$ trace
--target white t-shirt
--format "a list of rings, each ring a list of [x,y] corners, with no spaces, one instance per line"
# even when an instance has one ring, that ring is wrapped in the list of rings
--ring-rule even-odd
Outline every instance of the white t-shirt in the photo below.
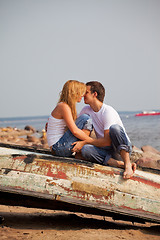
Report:
[[[116,124],[120,125],[124,130],[125,131],[124,125],[123,124],[121,120],[119,115],[116,110],[112,107],[103,103],[102,107],[101,108],[98,112],[94,112],[90,106],[86,106],[81,110],[80,115],[84,114],[88,114],[91,118],[93,122],[93,125],[95,132],[97,138],[103,138],[104,136],[104,130],[108,130],[109,129],[111,125]],[[126,135],[129,141],[129,139],[127,135],[127,133]]]

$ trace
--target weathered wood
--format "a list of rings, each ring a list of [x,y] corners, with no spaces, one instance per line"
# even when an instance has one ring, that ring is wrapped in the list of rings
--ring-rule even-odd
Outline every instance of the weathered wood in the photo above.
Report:
[[[49,149],[45,149],[37,146],[24,146],[16,144],[8,143],[0,143],[0,149],[2,149],[2,148],[6,150],[8,149],[8,151],[11,155],[11,153],[16,154],[30,154],[28,153],[35,154],[44,154],[48,156],[48,155],[52,156],[51,151]],[[149,172],[151,172],[155,173],[160,174],[160,170],[158,169],[145,167],[141,166],[137,166],[137,169]],[[1,156],[1,152],[0,154]],[[8,154],[7,152],[6,154]]]
[[[81,202],[79,206],[77,202],[75,204],[67,202],[59,200],[54,200],[52,197],[51,199],[29,196],[16,193],[16,194],[5,192],[0,192],[0,194],[1,204],[5,205],[14,206],[23,206],[29,208],[39,208],[44,209],[59,210],[73,212],[78,212],[88,214],[106,216],[113,218],[114,220],[118,220],[129,221],[134,222],[145,223],[145,220],[139,217],[129,215],[121,213],[117,213],[113,210],[109,211],[106,210],[104,211],[100,209],[93,206],[90,206],[82,205]],[[150,222],[151,221],[147,220],[148,221]]]
[[[0,147],[2,148],[5,147],[3,148],[14,149],[21,150],[31,152],[44,154],[48,154],[51,155],[51,151],[48,149],[41,148],[37,146],[33,147],[35,146],[25,146],[9,143],[0,143]]]
[[[0,155],[0,190],[3,195],[11,194],[15,196],[24,196],[32,198],[41,199],[41,202],[45,201],[51,203],[46,205],[46,208],[55,209],[64,208],[60,210],[75,209],[82,212],[84,211],[97,214],[98,212],[104,215],[114,216],[115,219],[127,217],[131,219],[141,219],[141,221],[148,221],[160,223],[160,179],[159,174],[146,172],[138,170],[136,172],[132,178],[128,180],[123,180],[122,176],[123,170],[116,168],[94,164],[89,162],[67,158],[63,158],[52,156],[30,154],[24,155],[9,155]],[[0,198],[0,203],[4,204],[3,198]],[[45,206],[45,202],[40,204],[44,207]]]

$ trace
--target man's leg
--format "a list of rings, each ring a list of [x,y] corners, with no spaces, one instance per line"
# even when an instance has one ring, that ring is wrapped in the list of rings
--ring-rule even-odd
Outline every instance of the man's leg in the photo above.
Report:
[[[123,178],[126,179],[127,179],[133,176],[133,172],[132,167],[130,160],[129,153],[122,149],[120,152],[120,154],[124,162],[124,168],[125,170],[123,174]]]
[[[113,166],[114,167],[125,168],[124,161],[120,161],[112,158],[111,155],[111,151],[109,147],[103,148],[96,147],[92,145],[86,144],[88,145],[84,145],[81,151],[82,155],[84,160],[105,165]],[[133,171],[134,173],[136,169],[136,164],[134,163],[133,162],[131,167]]]
[[[132,149],[131,144],[128,139],[126,135],[126,134],[121,126],[117,125],[112,125],[109,130],[110,138],[111,138],[113,150],[121,155],[122,159],[124,162],[124,168],[125,170],[123,176],[124,179],[128,179],[128,178],[132,177],[133,174],[132,165],[130,161],[130,157],[131,149]],[[108,164],[111,164],[111,160],[110,163],[108,160]],[[112,162],[113,164],[113,161]]]
[[[112,158],[110,158],[107,163],[109,166],[117,167],[125,169],[125,166],[124,161],[117,160]],[[131,165],[132,165],[133,174],[135,172],[136,168],[136,163],[132,163]]]
[[[111,158],[111,154],[110,149],[109,147],[102,148],[98,147],[88,144],[86,144],[86,146],[85,144],[81,150],[81,153],[84,159],[91,162],[95,163],[104,164],[105,166],[104,161],[107,156],[108,159]]]

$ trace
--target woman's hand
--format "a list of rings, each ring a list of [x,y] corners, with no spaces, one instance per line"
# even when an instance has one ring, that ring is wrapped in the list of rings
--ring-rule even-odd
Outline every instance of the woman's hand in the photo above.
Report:
[[[48,121],[45,125],[45,131],[47,132],[48,125]]]
[[[80,152],[80,151],[85,144],[85,141],[78,141],[71,144],[74,145],[74,146],[72,150],[74,152]]]

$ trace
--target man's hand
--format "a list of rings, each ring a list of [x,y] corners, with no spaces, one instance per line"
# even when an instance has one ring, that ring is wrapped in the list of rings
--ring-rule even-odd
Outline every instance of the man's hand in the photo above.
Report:
[[[74,145],[74,146],[72,150],[74,152],[80,152],[80,151],[85,144],[85,141],[78,141],[71,144]]]

